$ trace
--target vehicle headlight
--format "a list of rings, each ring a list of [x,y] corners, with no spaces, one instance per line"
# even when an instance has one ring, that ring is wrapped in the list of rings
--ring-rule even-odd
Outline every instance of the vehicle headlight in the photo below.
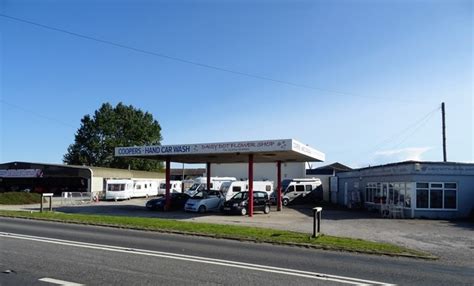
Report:
[[[246,206],[247,205],[247,201],[242,201],[241,204],[241,206]]]
[[[235,207],[238,207],[238,203],[235,203],[231,206]]]

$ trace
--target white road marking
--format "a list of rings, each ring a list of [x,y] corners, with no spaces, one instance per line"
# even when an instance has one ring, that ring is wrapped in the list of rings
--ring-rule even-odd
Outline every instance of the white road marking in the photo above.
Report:
[[[42,237],[0,232],[0,237],[27,240],[62,245],[85,248],[124,253],[158,257],[216,265],[264,272],[268,272],[301,277],[342,283],[356,285],[385,285],[383,286],[396,285],[377,281],[349,277],[291,269],[242,262],[234,261],[187,255],[156,251],[141,249],[134,249],[123,247],[104,245],[74,241]]]
[[[39,281],[45,282],[49,283],[54,284],[65,286],[84,286],[84,284],[80,284],[72,282],[61,280],[52,278],[48,278],[47,277],[39,279]]]

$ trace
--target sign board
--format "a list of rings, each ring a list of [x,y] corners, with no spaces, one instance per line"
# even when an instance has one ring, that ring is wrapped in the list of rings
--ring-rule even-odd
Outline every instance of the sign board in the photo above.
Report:
[[[0,177],[5,178],[28,178],[43,177],[43,173],[41,169],[0,169]]]
[[[189,155],[210,154],[243,153],[272,152],[292,151],[317,158],[319,160],[324,160],[324,154],[316,150],[293,139],[281,139],[277,140],[247,141],[233,142],[211,143],[192,144],[172,145],[138,146],[128,147],[115,147],[115,156],[120,157],[172,155]]]

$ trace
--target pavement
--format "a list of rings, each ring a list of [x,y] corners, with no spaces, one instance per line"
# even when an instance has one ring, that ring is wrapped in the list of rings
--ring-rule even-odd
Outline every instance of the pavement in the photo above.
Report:
[[[446,265],[437,261],[428,261],[404,258],[396,258],[356,254],[243,242],[122,229],[7,218],[0,218],[0,285],[51,285],[59,281],[68,282],[72,285],[337,285],[357,284],[384,285],[394,284],[407,285],[471,285],[474,278],[472,268],[461,266]]]
[[[417,219],[388,219],[382,218],[377,214],[364,211],[357,211],[323,208],[322,219],[322,233],[329,235],[357,238],[381,242],[386,242],[424,251],[437,255],[443,263],[474,267],[474,223],[466,221],[433,220]],[[149,217],[155,217],[194,222],[202,222],[263,227],[308,233],[312,233],[312,215],[311,206],[297,206],[284,208],[282,212],[278,212],[273,208],[271,214],[255,213],[253,218],[242,216],[232,216],[215,213],[201,214],[187,213],[181,211],[171,212],[151,212],[143,208],[147,199],[136,199],[116,202],[110,201],[77,205],[71,205],[59,206],[61,202],[58,197],[53,203],[57,212],[114,215]],[[0,206],[0,209],[38,210],[39,205],[22,205],[20,206]]]

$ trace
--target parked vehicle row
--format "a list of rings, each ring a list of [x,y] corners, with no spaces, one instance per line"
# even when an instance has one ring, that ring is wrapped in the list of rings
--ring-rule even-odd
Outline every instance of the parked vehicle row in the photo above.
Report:
[[[183,209],[188,212],[206,213],[211,211],[216,212],[220,211],[225,213],[246,215],[249,212],[248,191],[239,192],[226,202],[225,197],[223,193],[219,191],[206,190],[204,191],[200,191],[192,197],[185,193],[175,193],[171,194],[170,209],[175,210]],[[253,207],[254,211],[262,211],[266,214],[270,213],[270,200],[267,192],[259,191],[255,191],[253,194]],[[146,207],[150,210],[164,210],[166,202],[166,199],[163,197],[150,200],[146,203]]]

